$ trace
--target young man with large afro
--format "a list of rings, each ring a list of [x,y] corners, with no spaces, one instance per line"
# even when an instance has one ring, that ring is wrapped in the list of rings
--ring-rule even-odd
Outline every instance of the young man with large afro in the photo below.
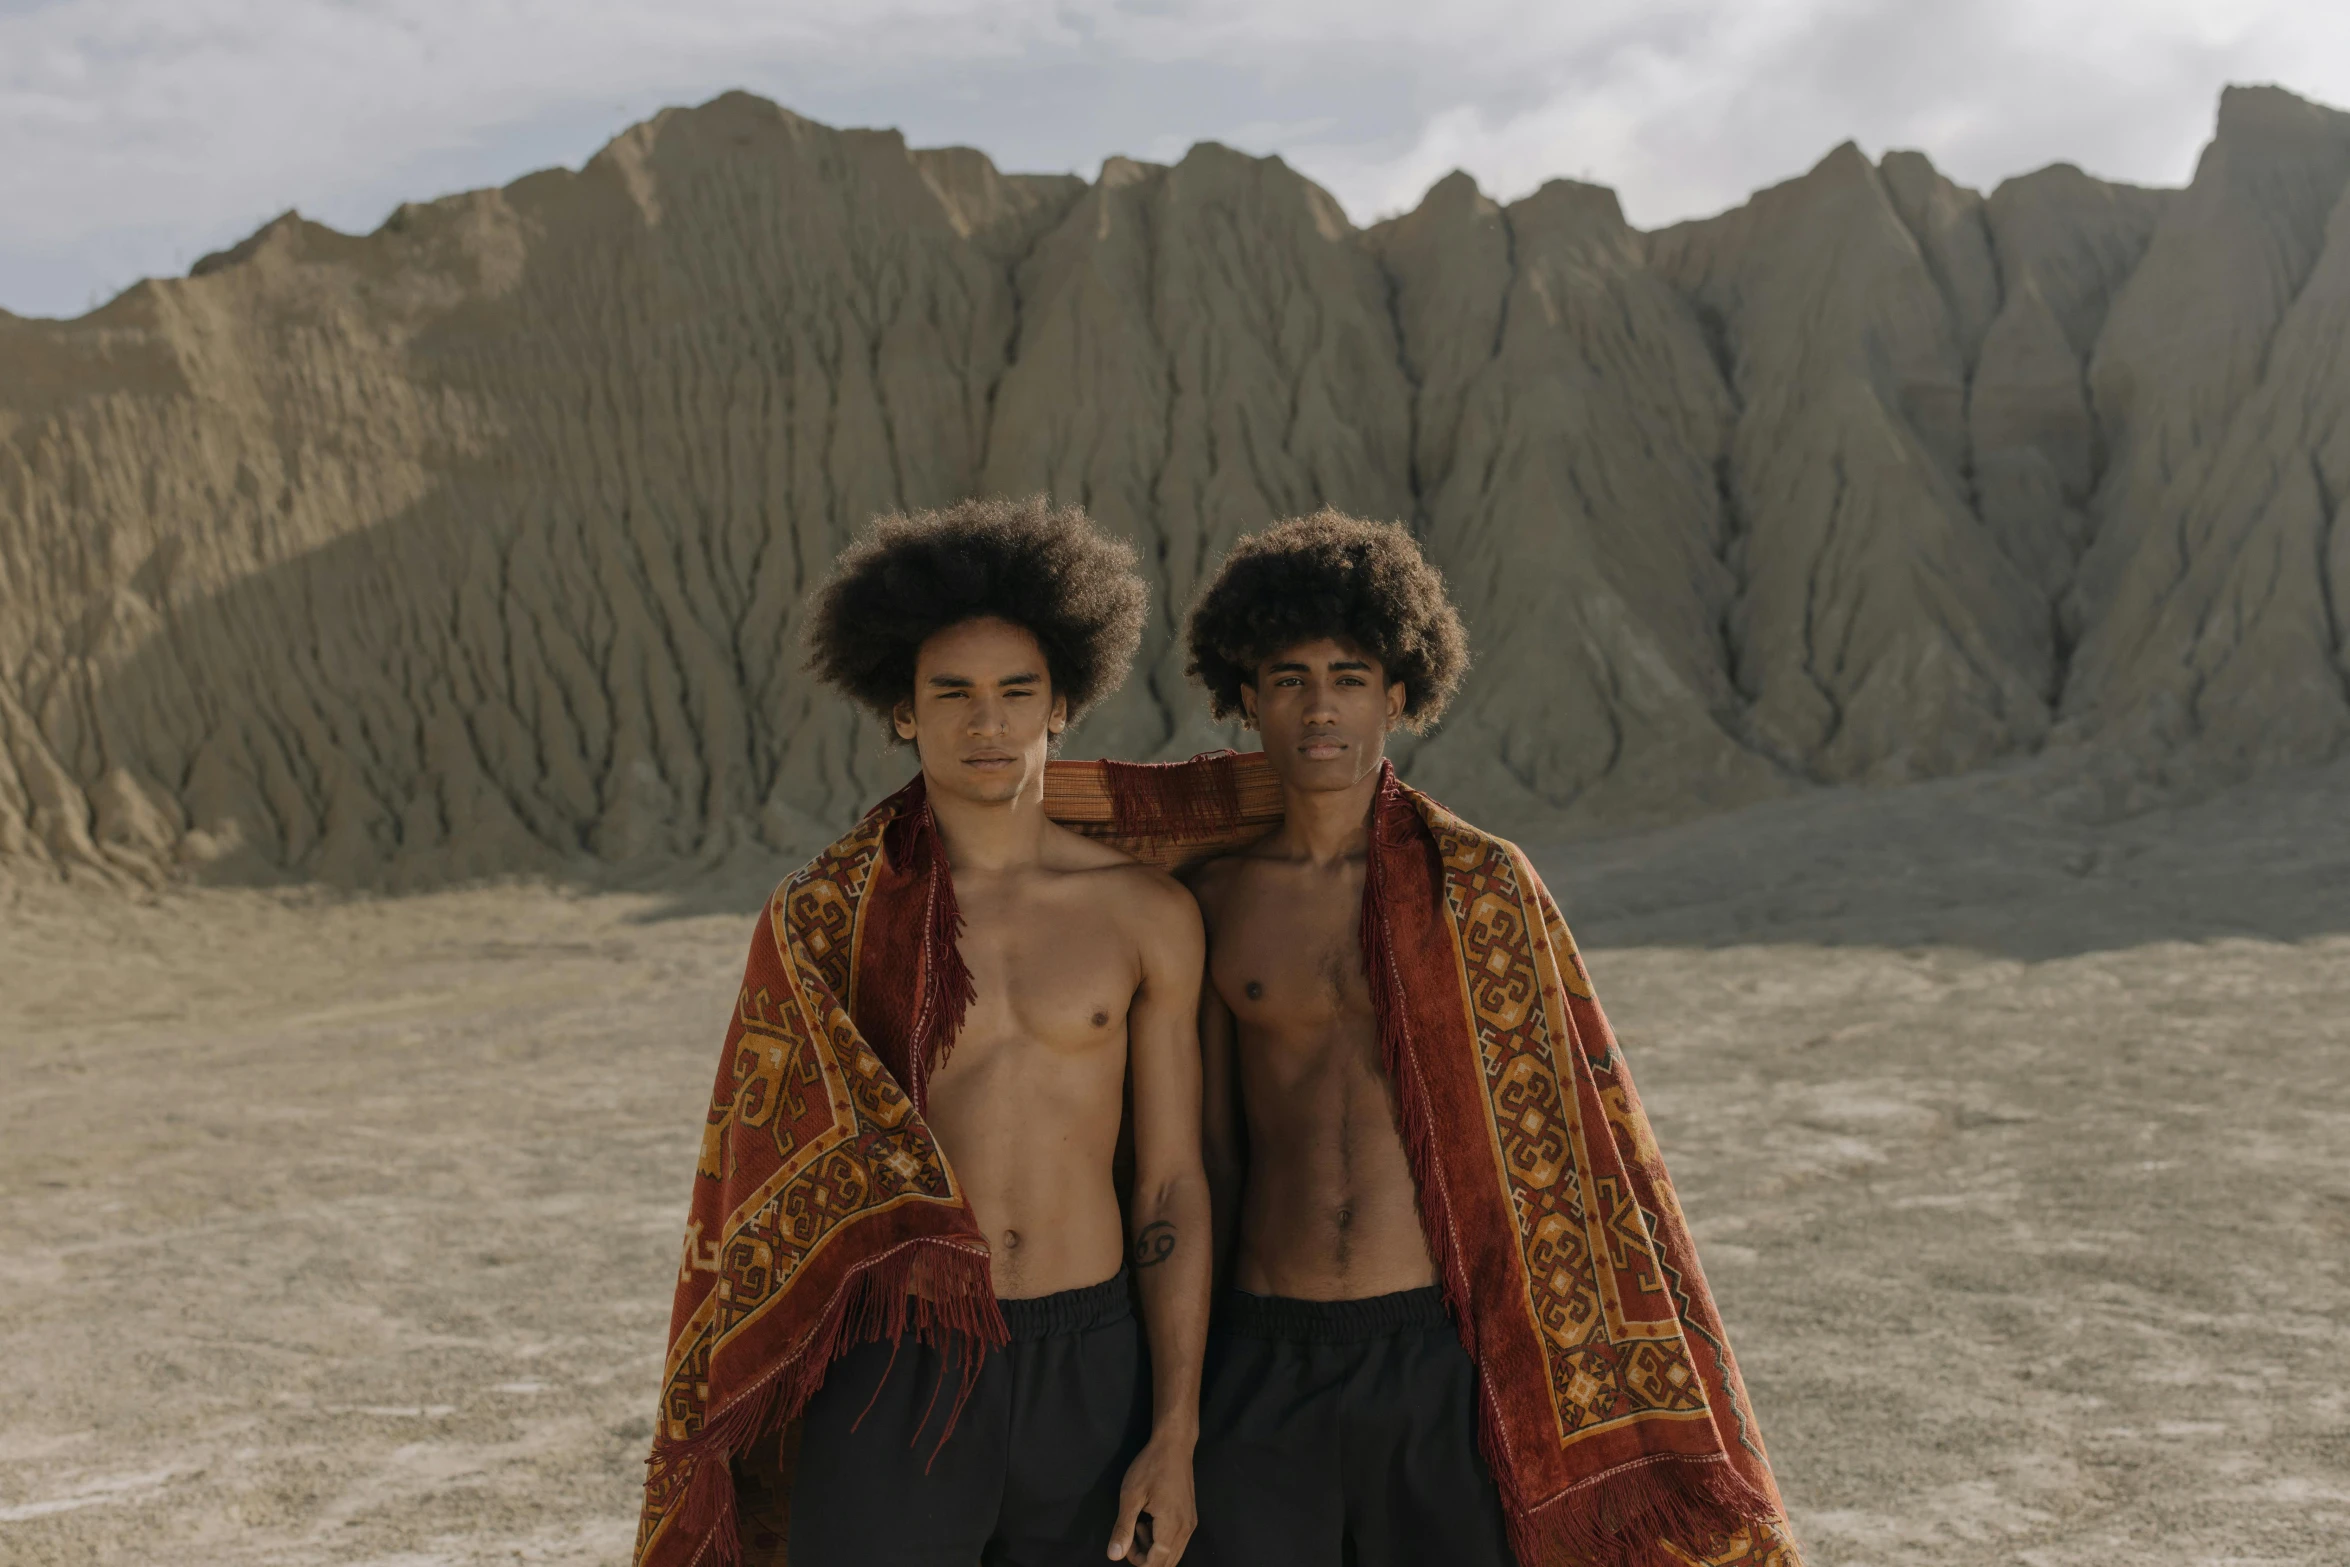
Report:
[[[1040,498],[973,500],[942,511],[883,516],[839,557],[834,572],[816,596],[808,638],[811,670],[894,727],[896,716],[915,697],[918,651],[933,635],[968,621],[991,618],[1027,631],[1045,658],[1053,698],[1068,724],[1122,682],[1140,637],[1148,598],[1131,547],[1102,533],[1079,507],[1053,509]]]
[[[1191,1465],[1212,1271],[1208,1194],[1201,1159],[1197,1010],[1205,944],[1196,903],[1173,878],[1045,817],[1047,757],[1068,725],[1125,677],[1148,602],[1130,547],[1102,533],[1082,510],[1031,500],[983,500],[875,521],[812,599],[811,668],[913,745],[921,777],[886,804],[881,857],[824,940],[859,955],[846,1004],[860,1033],[894,1072],[969,1208],[964,1259],[984,1241],[986,1273],[1011,1340],[966,1375],[971,1350],[908,1337],[853,1346],[831,1363],[800,1416],[784,1526],[792,1567],[938,1567],[998,1560],[1091,1567],[1107,1559],[1172,1567],[1193,1528]],[[907,1126],[876,1129],[881,1186],[919,1168],[898,1146]],[[1131,1102],[1133,1191],[1124,1214],[1112,1169]],[[872,953],[901,929],[925,933],[880,969]]]
[[[1283,791],[1285,822],[1269,839],[1202,867],[1193,884],[1208,923],[1210,954],[1204,1021],[1207,1161],[1229,1281],[1203,1398],[1194,1561],[1213,1567],[1344,1560],[1372,1567],[1514,1567],[1501,1499],[1477,1448],[1477,1376],[1446,1313],[1386,1070],[1362,948],[1369,833],[1390,731],[1433,724],[1457,689],[1468,664],[1466,637],[1441,575],[1404,528],[1323,510],[1241,540],[1201,595],[1188,623],[1191,666],[1218,717],[1240,716],[1259,736]]]
[[[1255,689],[1262,664],[1281,650],[1328,637],[1373,658],[1388,679],[1404,685],[1399,727],[1421,732],[1442,716],[1469,665],[1466,635],[1440,572],[1425,560],[1411,534],[1398,524],[1366,522],[1327,508],[1243,539],[1233,548],[1191,612],[1189,627],[1190,673],[1203,682],[1215,717],[1249,716],[1246,692]]]

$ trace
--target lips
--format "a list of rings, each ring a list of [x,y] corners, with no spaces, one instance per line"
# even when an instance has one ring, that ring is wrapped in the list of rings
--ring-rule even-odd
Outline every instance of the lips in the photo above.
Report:
[[[1335,739],[1315,739],[1302,742],[1298,747],[1298,753],[1309,759],[1320,760],[1333,759],[1342,754],[1348,748],[1345,742]]]
[[[995,769],[1011,766],[1016,760],[1014,756],[1002,753],[981,753],[965,757],[964,765],[976,768]]]

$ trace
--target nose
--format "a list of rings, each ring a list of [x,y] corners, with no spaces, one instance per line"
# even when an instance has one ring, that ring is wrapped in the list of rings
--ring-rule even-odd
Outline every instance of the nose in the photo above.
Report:
[[[1002,699],[993,693],[981,693],[971,704],[968,722],[968,732],[975,736],[989,736],[1002,733],[1008,724],[1008,715]]]
[[[1338,715],[1332,686],[1327,682],[1315,681],[1310,683],[1304,710],[1305,720],[1310,723],[1321,722],[1334,722]]]

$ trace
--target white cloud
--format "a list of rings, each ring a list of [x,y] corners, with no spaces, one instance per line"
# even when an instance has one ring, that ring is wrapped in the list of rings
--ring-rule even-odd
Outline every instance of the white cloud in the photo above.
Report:
[[[2350,16],[2272,0],[2227,4],[2139,3],[2124,12],[2106,0],[1958,0],[1925,6],[1781,3],[1723,7],[1698,25],[1619,36],[1599,60],[1563,49],[1526,65],[1543,89],[1502,107],[1461,100],[1429,112],[1408,148],[1371,155],[1343,146],[1298,147],[1294,157],[1358,213],[1402,210],[1451,167],[1467,167],[1494,193],[1512,197],[1562,174],[1615,186],[1632,221],[1646,227],[1722,210],[1758,188],[1800,172],[1843,139],[1868,148],[1920,147],[1956,178],[1982,187],[2057,160],[2074,161],[2102,176],[2144,183],[2183,183],[2209,130],[2218,92],[2228,81],[2275,80],[2336,104],[2350,103]]]
[[[2225,80],[2274,80],[2333,103],[2350,103],[2350,8],[2284,0],[1584,0],[1575,5],[1499,0],[877,0],[822,8],[723,0],[0,0],[0,306],[51,314],[76,310],[145,272],[174,271],[289,205],[345,227],[370,227],[396,202],[583,159],[616,130],[662,106],[745,85],[833,123],[900,124],[919,142],[968,141],[1012,166],[1091,169],[1112,151],[1167,158],[1203,136],[1283,155],[1330,187],[1360,220],[1404,207],[1454,165],[1508,196],[1564,173],[1616,185],[1633,220],[1649,225],[1718,209],[1807,166],[1838,141],[1924,148],[1957,177],[1979,185],[2064,157],[2108,176],[2172,184],[2185,178]]]

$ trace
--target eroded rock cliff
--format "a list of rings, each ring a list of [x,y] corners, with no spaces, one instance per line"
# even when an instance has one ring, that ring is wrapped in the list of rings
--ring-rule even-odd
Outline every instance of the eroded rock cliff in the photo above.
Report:
[[[800,671],[800,605],[838,547],[875,511],[1047,489],[1136,540],[1161,595],[1134,679],[1082,731],[1078,752],[1165,757],[1228,741],[1185,685],[1177,633],[1190,595],[1234,537],[1322,502],[1411,522],[1453,580],[1478,658],[1456,714],[1403,753],[1411,775],[1457,805],[1521,833],[1694,814],[1822,782],[1898,782],[2040,751],[2102,759],[2130,777],[2211,778],[2332,754],[2350,739],[2350,532],[2333,525],[2350,477],[2350,117],[2268,89],[2235,89],[2188,190],[2134,190],[2057,165],[1978,196],[1904,151],[1873,164],[1852,146],[1723,216],[1642,235],[1603,189],[1561,181],[1504,207],[1456,174],[1409,214],[1364,231],[1283,163],[1202,145],[1172,167],[1111,160],[1097,181],[1003,175],[978,153],[823,127],[743,94],[656,117],[572,172],[405,208],[365,238],[282,217],[235,249],[72,322],[0,319],[0,862],[153,877],[182,869],[371,882],[802,850],[896,780],[906,761]]]

